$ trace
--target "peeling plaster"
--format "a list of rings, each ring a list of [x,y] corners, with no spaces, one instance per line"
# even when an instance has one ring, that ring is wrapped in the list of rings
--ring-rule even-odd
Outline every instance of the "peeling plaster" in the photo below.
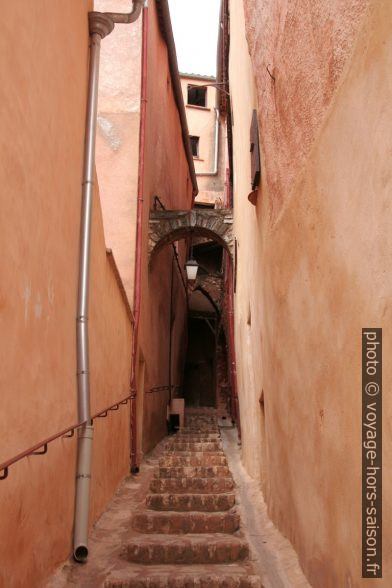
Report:
[[[121,145],[121,140],[117,133],[117,131],[113,123],[107,118],[101,115],[100,114],[97,118],[99,127],[103,135],[109,144],[113,151],[117,151]]]

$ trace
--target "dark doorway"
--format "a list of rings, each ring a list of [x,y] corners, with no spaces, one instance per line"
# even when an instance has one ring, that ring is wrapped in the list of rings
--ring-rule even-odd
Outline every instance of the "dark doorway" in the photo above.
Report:
[[[215,342],[215,335],[212,329],[213,321],[202,318],[190,318],[188,324],[188,346],[186,363],[185,367],[184,382],[185,402],[187,406],[216,406],[215,379],[215,363],[216,359]]]

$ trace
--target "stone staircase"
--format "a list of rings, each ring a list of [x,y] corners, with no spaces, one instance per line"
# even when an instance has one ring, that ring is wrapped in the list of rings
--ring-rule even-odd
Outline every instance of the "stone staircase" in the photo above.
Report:
[[[186,415],[186,428],[167,440],[148,494],[145,501],[145,509],[133,514],[132,523],[134,534],[124,548],[123,557],[131,564],[125,576],[117,577],[114,572],[105,582],[104,588],[262,588],[260,578],[254,574],[249,546],[241,531],[240,520],[235,507],[236,498],[234,483],[222,447],[215,414],[211,410],[204,412],[200,410]]]

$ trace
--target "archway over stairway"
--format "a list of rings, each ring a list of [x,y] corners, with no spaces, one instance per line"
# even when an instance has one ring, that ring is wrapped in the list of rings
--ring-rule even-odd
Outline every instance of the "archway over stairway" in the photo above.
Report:
[[[234,239],[232,227],[233,218],[231,209],[225,209],[203,210],[194,209],[186,211],[173,211],[163,210],[150,212],[149,249],[150,262],[155,253],[166,245],[185,238],[192,237],[204,237],[217,242],[225,248],[229,255],[231,263],[233,259]]]

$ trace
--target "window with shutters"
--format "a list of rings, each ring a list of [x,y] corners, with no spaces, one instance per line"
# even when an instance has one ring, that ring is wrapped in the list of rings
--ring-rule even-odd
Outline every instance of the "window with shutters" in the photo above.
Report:
[[[252,191],[256,190],[259,185],[261,176],[260,158],[259,139],[258,127],[257,112],[256,110],[253,110],[250,131],[250,141],[251,163],[251,179]]]

